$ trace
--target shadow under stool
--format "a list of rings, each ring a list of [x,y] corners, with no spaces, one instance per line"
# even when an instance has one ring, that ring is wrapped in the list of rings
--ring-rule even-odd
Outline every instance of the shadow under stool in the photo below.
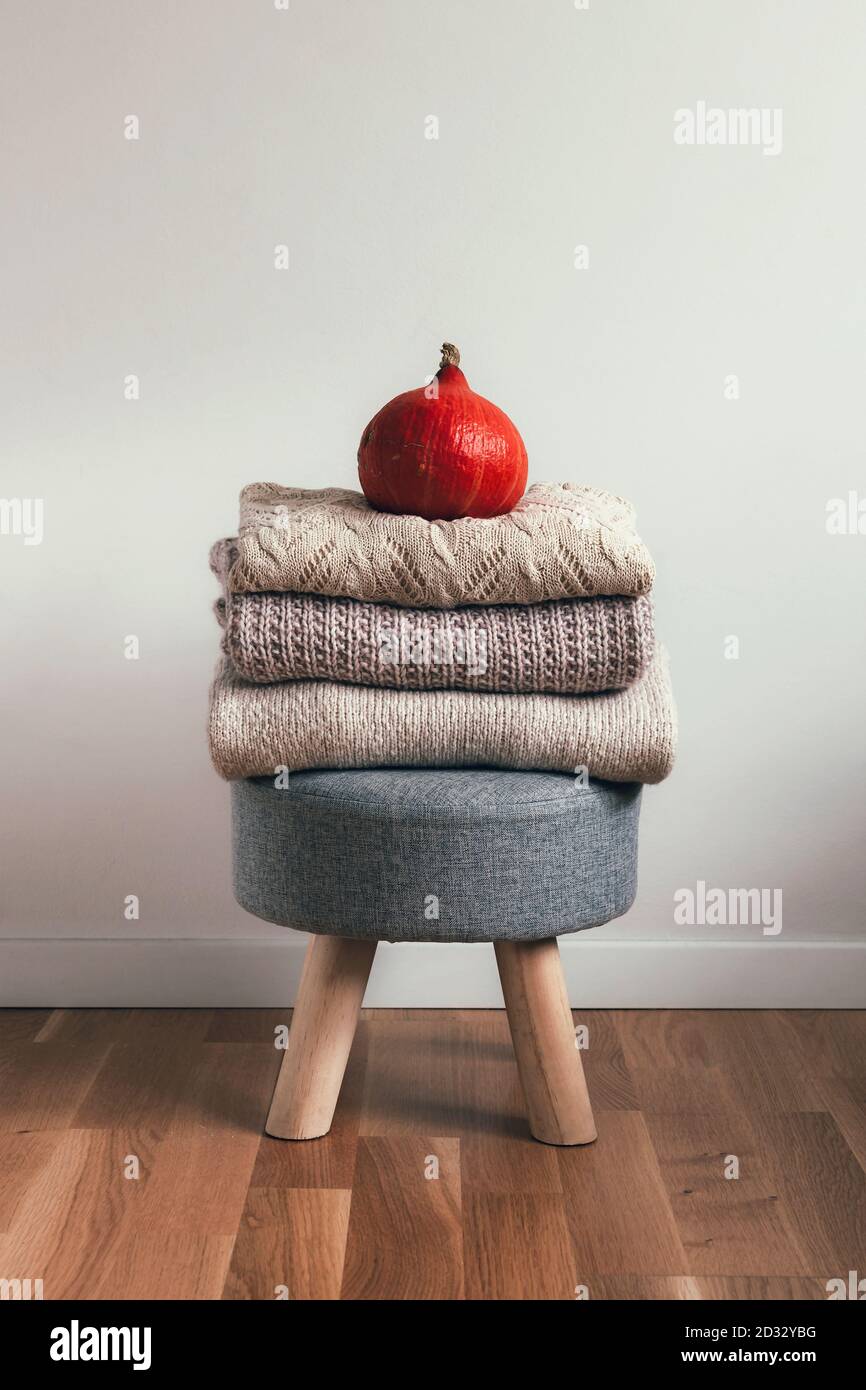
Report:
[[[626,912],[635,898],[640,785],[582,781],[571,774],[480,769],[377,769],[296,772],[281,789],[268,777],[232,783],[234,888],[239,905],[258,917],[311,933],[287,1046],[266,1125],[269,1135],[292,1140],[315,1139],[330,1128],[378,941],[493,943],[532,1134],[539,1141],[557,1145],[585,1144],[597,1137],[568,1002],[557,937],[604,923]]]

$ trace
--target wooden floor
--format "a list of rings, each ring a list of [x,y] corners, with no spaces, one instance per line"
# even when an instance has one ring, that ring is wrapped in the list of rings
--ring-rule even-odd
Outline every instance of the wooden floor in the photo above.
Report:
[[[262,1129],[282,1053],[274,1048],[275,1029],[289,1022],[289,1011],[0,1011],[0,1278],[43,1279],[45,1298],[314,1299],[575,1299],[628,1299],[827,1298],[826,1281],[866,1272],[866,1012],[635,1012],[574,1014],[589,1031],[584,1060],[600,1136],[592,1147],[557,1151],[529,1139],[504,1012],[365,1011],[331,1136],[300,1145],[266,1138]]]

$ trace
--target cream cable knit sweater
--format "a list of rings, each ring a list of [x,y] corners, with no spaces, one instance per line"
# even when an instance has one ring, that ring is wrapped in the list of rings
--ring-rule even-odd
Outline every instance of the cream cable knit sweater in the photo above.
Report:
[[[284,590],[394,603],[411,607],[449,608],[467,604],[524,604],[553,599],[602,595],[638,596],[649,592],[655,574],[650,556],[635,530],[635,514],[628,501],[599,489],[570,485],[534,484],[511,512],[497,518],[431,522],[416,516],[387,514],[372,509],[361,493],[343,489],[303,490],[264,483],[247,486],[241,493],[239,550],[228,579],[234,592]]]
[[[565,771],[587,766],[590,776],[613,781],[659,782],[672,770],[676,741],[676,717],[665,654],[661,648],[642,678],[622,692],[579,696],[490,694],[467,691],[402,691],[314,681],[287,682],[266,686],[246,683],[223,661],[212,686],[209,731],[211,755],[216,769],[225,779],[274,774],[277,769],[344,768],[379,766],[486,766]]]

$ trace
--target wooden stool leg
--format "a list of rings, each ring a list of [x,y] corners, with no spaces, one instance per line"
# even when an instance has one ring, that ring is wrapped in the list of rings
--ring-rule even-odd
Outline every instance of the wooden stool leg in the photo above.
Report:
[[[538,941],[495,942],[495,951],[517,1062],[528,1110],[531,1132],[536,1139],[552,1145],[571,1145],[591,1143],[597,1135],[567,999],[557,938]]]
[[[377,942],[317,935],[309,942],[287,1045],[266,1124],[267,1133],[277,1138],[301,1140],[324,1136],[330,1129],[376,949]]]

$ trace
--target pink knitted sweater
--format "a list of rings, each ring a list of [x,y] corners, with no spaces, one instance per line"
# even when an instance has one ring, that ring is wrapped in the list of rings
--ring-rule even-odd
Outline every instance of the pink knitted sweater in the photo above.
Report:
[[[544,692],[571,694],[625,688],[640,677],[654,653],[653,611],[649,598],[605,598],[564,600],[528,605],[469,606],[456,609],[418,609],[306,594],[269,592],[228,595],[217,604],[217,614],[225,628],[223,647],[241,677],[262,684],[284,680],[317,679],[400,689],[452,689],[522,693]],[[232,552],[232,542],[214,548],[212,564],[220,574]]]

